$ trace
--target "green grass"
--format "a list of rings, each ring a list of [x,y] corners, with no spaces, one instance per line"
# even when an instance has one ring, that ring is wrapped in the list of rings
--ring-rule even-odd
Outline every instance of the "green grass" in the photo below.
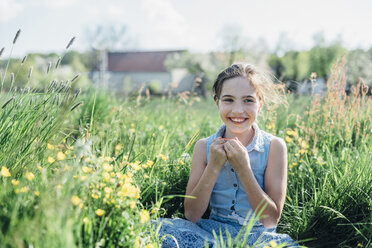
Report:
[[[148,228],[148,213],[151,219],[162,217],[183,217],[183,198],[190,169],[193,144],[200,138],[210,136],[222,123],[213,100],[190,98],[185,101],[176,96],[169,98],[141,99],[135,98],[121,99],[105,91],[91,91],[83,93],[76,98],[68,86],[59,84],[44,93],[17,91],[10,93],[0,93],[0,166],[2,170],[0,178],[0,242],[2,247],[144,247],[151,244],[155,247],[159,245],[156,234]],[[288,96],[288,106],[270,106],[264,110],[259,120],[260,127],[286,140],[288,149],[289,172],[286,202],[277,232],[287,233],[307,247],[371,247],[372,230],[371,199],[372,171],[369,164],[372,159],[372,99],[358,92],[350,96],[344,95],[342,86],[346,80],[341,76],[344,66],[342,60],[333,69],[326,96],[297,97]],[[82,103],[72,110],[77,103]]]

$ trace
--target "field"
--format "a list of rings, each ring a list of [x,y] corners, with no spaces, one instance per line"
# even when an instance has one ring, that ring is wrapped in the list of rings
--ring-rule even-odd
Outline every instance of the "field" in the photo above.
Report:
[[[183,198],[190,168],[193,145],[200,138],[209,136],[222,124],[212,99],[180,96],[157,98],[138,96],[122,99],[109,92],[92,90],[77,94],[73,85],[53,83],[42,93],[26,89],[0,93],[0,247],[160,247],[155,231],[150,230],[150,221],[162,217],[183,217]],[[372,172],[371,168],[372,152],[372,99],[365,95],[365,86],[358,85],[350,95],[345,94],[345,61],[340,61],[333,68],[326,96],[315,96],[302,97],[287,95],[288,104],[283,106],[267,106],[259,120],[260,128],[285,139],[288,149],[289,173],[286,202],[277,232],[286,233],[306,247],[371,247],[372,231]]]

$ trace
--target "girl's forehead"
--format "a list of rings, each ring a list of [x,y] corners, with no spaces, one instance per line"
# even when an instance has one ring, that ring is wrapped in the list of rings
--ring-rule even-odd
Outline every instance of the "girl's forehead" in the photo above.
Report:
[[[228,79],[223,82],[221,93],[221,96],[225,95],[244,96],[249,95],[254,96],[252,95],[256,96],[256,91],[252,84],[248,79],[241,77],[237,77],[235,78]]]

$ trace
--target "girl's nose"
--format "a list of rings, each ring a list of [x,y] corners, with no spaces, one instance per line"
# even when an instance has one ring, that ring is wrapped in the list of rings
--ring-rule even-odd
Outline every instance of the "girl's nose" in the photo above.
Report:
[[[242,103],[238,102],[237,102],[233,105],[232,112],[235,113],[243,113],[244,111],[244,109]]]

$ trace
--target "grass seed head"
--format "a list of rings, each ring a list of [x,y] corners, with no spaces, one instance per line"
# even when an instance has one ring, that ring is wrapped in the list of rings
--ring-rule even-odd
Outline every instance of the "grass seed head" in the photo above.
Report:
[[[32,74],[33,67],[30,67],[28,77],[29,80]]]
[[[4,103],[2,107],[3,110],[14,98],[15,97],[13,97],[12,97]]]
[[[13,41],[13,44],[15,44],[21,32],[21,29],[19,29],[16,34]]]
[[[70,41],[66,47],[67,50],[73,43],[76,37],[74,36]]]
[[[48,74],[50,70],[51,66],[51,62],[48,63],[47,72],[46,73]]]
[[[27,56],[28,55],[24,56],[21,62],[22,65],[26,60],[27,58]]]
[[[72,111],[80,105],[83,103],[81,102],[78,103],[73,106],[72,106],[70,111]]]
[[[14,82],[14,73],[12,71],[11,76],[11,82],[10,80],[11,86]]]
[[[80,75],[81,74],[78,74],[74,76],[74,77],[71,81],[71,83],[77,79]]]
[[[5,49],[5,47],[3,47],[0,51],[0,58],[3,53]]]
[[[55,69],[57,69],[61,61],[61,57],[59,57],[56,63]]]

